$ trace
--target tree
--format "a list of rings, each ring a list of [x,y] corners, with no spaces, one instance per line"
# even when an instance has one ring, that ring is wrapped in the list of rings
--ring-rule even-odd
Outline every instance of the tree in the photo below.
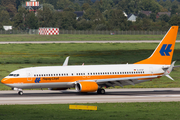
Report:
[[[170,17],[168,15],[164,14],[162,15],[160,15],[159,19],[162,21],[168,22],[170,19]]]
[[[165,3],[165,6],[162,6],[168,9],[169,10],[170,9],[172,5],[171,0],[167,0],[163,3]]]
[[[85,11],[89,8],[90,8],[90,5],[88,3],[84,3],[82,6],[82,10],[86,10]]]
[[[15,7],[16,5],[16,0],[1,0],[1,5],[6,6],[10,4],[14,5]]]
[[[171,26],[176,25],[180,26],[180,16],[176,15],[173,15],[169,21],[169,23]]]
[[[0,23],[8,25],[10,22],[10,16],[8,12],[3,10],[1,11],[0,12]]]
[[[16,0],[16,6],[15,6],[18,11],[18,7],[21,6],[22,3],[26,1],[24,0]]]
[[[96,30],[107,30],[109,28],[104,24],[98,24],[95,29]]]
[[[105,22],[104,19],[104,18],[101,12],[99,11],[95,12],[95,13],[92,18],[91,20],[95,23],[94,24],[98,25],[96,24],[101,24]]]
[[[140,6],[141,4],[141,9],[147,11],[153,11],[151,12],[155,13],[159,12],[161,7],[160,6],[155,0],[142,0]]]
[[[154,20],[152,21],[155,22],[156,18],[156,14],[155,13],[151,13],[150,15],[150,19]]]
[[[43,10],[38,10],[37,14],[38,22],[39,26],[42,27],[53,27],[54,22],[53,17],[53,13],[48,7],[44,7]]]
[[[172,5],[171,10],[171,15],[176,14],[178,9],[178,5]]]
[[[117,9],[119,9],[124,11],[128,14],[132,13],[136,14],[134,13],[139,14],[137,13],[141,10],[140,7],[140,3],[142,3],[138,0],[120,0],[118,4],[116,5]]]
[[[72,8],[73,7],[73,3],[71,1],[67,0],[58,0],[57,3],[57,9],[62,9],[70,7]]]
[[[165,6],[165,2],[162,0],[160,0],[159,3],[161,6]]]
[[[83,18],[87,20],[91,20],[95,13],[95,10],[91,8],[90,8],[88,9],[87,9],[83,15]]]
[[[28,27],[30,29],[37,29],[38,27],[38,20],[34,13],[35,12],[30,12],[29,14],[28,12],[25,23],[26,27]]]
[[[113,28],[117,30],[127,30],[127,18],[126,18],[121,10],[111,10],[110,15],[111,13],[110,18],[108,22],[109,26],[111,26],[111,29],[113,29]]]
[[[15,16],[14,19],[14,25],[12,25],[18,29],[25,30],[26,28],[25,24],[26,16],[28,12],[24,7],[19,7],[18,12]]]
[[[84,20],[86,19],[81,19],[81,20],[77,22],[76,27],[77,25],[77,30],[87,30],[92,28],[92,22],[90,21]]]
[[[76,21],[77,23],[76,19],[76,15],[72,12],[63,12],[62,15],[61,21],[62,19],[61,24],[61,28],[62,26],[61,30],[62,29],[70,30],[76,28]]]
[[[78,3],[75,3],[74,6],[74,10],[76,11],[80,11],[81,9],[81,8]]]
[[[147,16],[143,13],[139,13],[138,17],[141,18],[146,18]]]
[[[14,17],[14,16],[17,12],[17,10],[15,6],[11,4],[8,4],[6,7],[7,11],[8,11],[11,18]]]
[[[43,6],[43,8],[47,8],[51,11],[54,12],[55,10],[53,5],[52,4],[44,3]]]

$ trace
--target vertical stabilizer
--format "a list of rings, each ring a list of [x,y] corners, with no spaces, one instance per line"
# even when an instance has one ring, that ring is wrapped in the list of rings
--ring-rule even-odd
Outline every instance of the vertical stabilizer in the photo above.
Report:
[[[175,44],[178,30],[178,26],[172,26],[166,34],[155,50],[152,55],[148,58],[144,60],[140,61],[136,63],[133,64],[157,64],[170,65],[172,60]]]

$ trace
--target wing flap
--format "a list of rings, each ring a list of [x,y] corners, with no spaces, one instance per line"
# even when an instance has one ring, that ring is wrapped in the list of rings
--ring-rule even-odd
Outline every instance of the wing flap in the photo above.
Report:
[[[121,81],[132,80],[140,80],[151,79],[159,77],[156,75],[153,76],[147,76],[137,77],[133,77],[119,78],[105,79],[94,80],[98,83],[105,82]]]

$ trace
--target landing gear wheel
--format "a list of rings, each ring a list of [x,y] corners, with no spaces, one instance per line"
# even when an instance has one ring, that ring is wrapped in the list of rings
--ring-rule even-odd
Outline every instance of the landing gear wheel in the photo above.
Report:
[[[19,91],[18,93],[19,95],[23,95],[23,91]]]
[[[105,94],[105,90],[103,89],[98,89],[97,92],[99,94]]]

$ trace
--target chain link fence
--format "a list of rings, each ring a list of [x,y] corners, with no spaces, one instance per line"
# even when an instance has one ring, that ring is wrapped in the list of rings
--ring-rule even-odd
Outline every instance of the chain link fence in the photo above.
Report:
[[[89,31],[85,30],[59,30],[59,34],[88,34],[86,35],[91,34],[96,34],[111,35],[163,35],[167,33],[167,31],[104,31],[88,30]],[[10,30],[6,31],[4,30],[0,30],[0,34],[39,34],[39,30],[37,29],[30,29],[28,30]],[[180,32],[177,33],[180,34]]]
[[[110,35],[163,35],[167,33],[167,31],[105,31],[89,30],[59,30],[59,34],[88,34],[86,35],[91,34],[95,34]],[[39,34],[39,31],[36,29],[30,29],[29,32],[29,34]],[[180,32],[177,33],[180,34]]]

